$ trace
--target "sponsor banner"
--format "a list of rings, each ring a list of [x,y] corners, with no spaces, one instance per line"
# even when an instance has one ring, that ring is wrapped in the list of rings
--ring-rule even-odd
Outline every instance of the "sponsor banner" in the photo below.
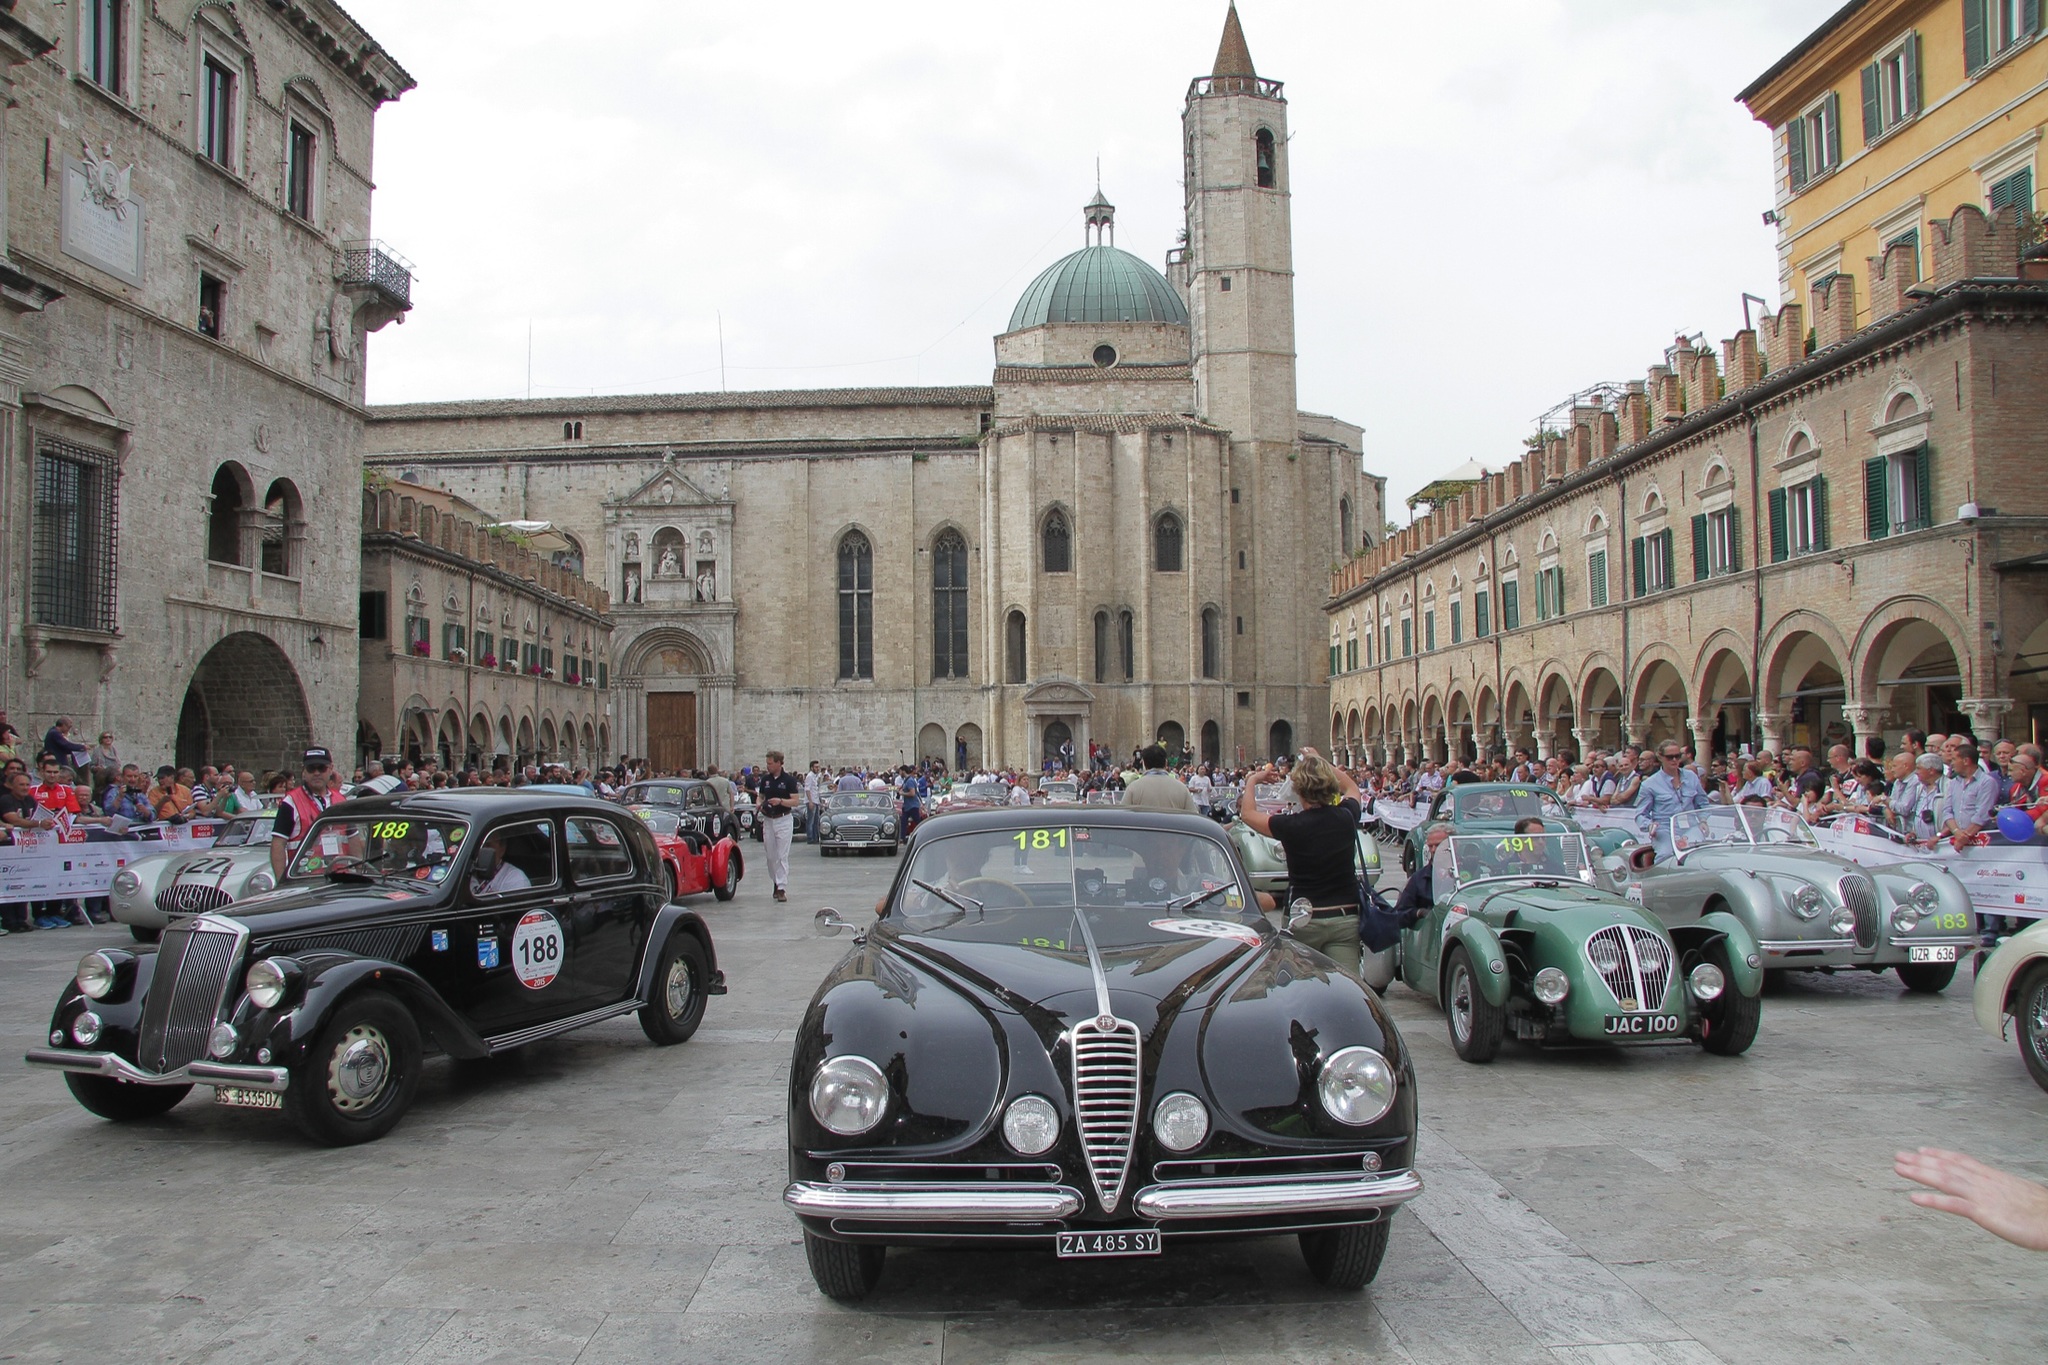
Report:
[[[1411,831],[1423,823],[1427,817],[1428,805],[1426,801],[1411,806],[1398,797],[1380,797],[1373,802],[1371,816],[1393,830],[1403,833]]]
[[[75,825],[67,830],[15,830],[13,845],[0,846],[0,903],[53,899],[105,897],[115,875],[125,864],[156,853],[210,847],[223,822],[208,820],[175,825],[130,826],[118,838],[99,828]]]
[[[2048,917],[2048,843],[2013,844],[2001,841],[1970,845],[1958,852],[1944,841],[1931,850],[1912,848],[1878,830],[1870,821],[1856,820],[1813,829],[1822,848],[1866,867],[1875,868],[1910,861],[1922,861],[1941,867],[1960,879],[1978,913],[2039,918]]]

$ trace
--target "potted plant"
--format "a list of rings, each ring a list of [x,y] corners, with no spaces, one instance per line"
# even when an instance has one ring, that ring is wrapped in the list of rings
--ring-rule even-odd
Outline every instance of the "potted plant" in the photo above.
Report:
[[[420,657],[431,657],[431,646],[426,640],[415,641],[412,648],[415,656]]]
[[[494,668],[498,667],[499,663],[497,656],[493,653],[486,653],[479,661],[481,666],[488,668]]]

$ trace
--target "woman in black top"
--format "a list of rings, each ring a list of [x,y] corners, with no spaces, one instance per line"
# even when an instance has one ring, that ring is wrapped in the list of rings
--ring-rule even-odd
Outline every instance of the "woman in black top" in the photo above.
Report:
[[[1347,772],[1328,763],[1314,749],[1304,749],[1289,775],[1302,810],[1269,816],[1256,808],[1256,786],[1281,780],[1284,774],[1270,764],[1247,778],[1238,813],[1250,828],[1281,843],[1287,859],[1292,901],[1308,901],[1311,919],[1291,927],[1296,938],[1318,950],[1356,977],[1362,970],[1358,920],[1358,876],[1355,844],[1363,809],[1358,788]]]

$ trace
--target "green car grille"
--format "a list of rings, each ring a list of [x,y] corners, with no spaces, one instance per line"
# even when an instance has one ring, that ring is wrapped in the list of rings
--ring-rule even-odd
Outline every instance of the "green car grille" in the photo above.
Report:
[[[1587,959],[1624,1010],[1656,1011],[1665,999],[1673,966],[1671,950],[1661,937],[1646,929],[1631,925],[1611,925],[1597,931],[1587,939],[1586,950]],[[1594,955],[1596,945],[1606,945],[1614,950],[1619,962],[1612,970],[1601,970]]]

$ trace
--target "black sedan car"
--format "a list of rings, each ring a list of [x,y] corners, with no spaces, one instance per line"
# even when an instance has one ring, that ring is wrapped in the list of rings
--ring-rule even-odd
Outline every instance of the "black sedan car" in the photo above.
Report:
[[[1257,913],[1250,881],[1217,825],[1199,817],[1082,807],[952,814],[918,830],[878,918],[820,986],[797,1033],[790,1081],[788,1205],[801,1222],[812,1276],[828,1296],[859,1300],[877,1283],[888,1245],[1040,1246],[1067,1258],[1157,1255],[1165,1238],[1298,1234],[1311,1273],[1330,1286],[1357,1290],[1377,1275],[1395,1209],[1422,1189],[1413,1169],[1417,1111],[1412,1061],[1373,993]],[[818,916],[827,932],[850,926],[829,909]]]
[[[716,787],[705,779],[669,778],[643,781],[629,785],[618,796],[619,803],[629,806],[647,806],[677,810],[695,823],[706,837],[714,841],[727,837],[738,840],[750,832],[742,827],[736,810],[726,810]]]
[[[76,1100],[105,1119],[134,1120],[162,1114],[202,1083],[225,1105],[281,1110],[314,1140],[340,1146],[379,1138],[398,1122],[413,1098],[428,1048],[459,1058],[483,1058],[621,1014],[633,1013],[656,1044],[679,1044],[697,1030],[708,996],[725,991],[709,932],[696,913],[670,902],[663,867],[647,828],[625,810],[594,800],[498,788],[372,797],[335,806],[310,829],[279,889],[172,923],[156,947],[106,948],[87,954],[56,1007],[44,1047],[27,1053],[29,1064],[62,1070]]]

